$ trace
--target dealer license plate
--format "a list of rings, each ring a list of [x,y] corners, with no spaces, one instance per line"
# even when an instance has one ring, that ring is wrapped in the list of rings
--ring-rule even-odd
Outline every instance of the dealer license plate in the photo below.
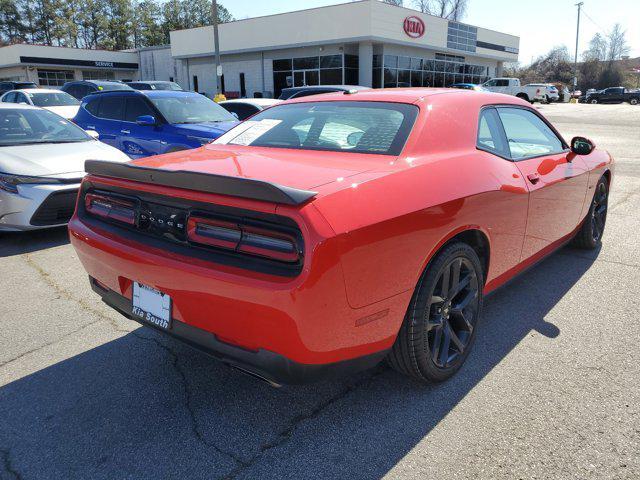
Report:
[[[134,281],[133,288],[132,311],[133,315],[153,325],[166,330],[170,329],[171,325],[171,299],[169,295],[161,292],[151,287],[135,282]]]

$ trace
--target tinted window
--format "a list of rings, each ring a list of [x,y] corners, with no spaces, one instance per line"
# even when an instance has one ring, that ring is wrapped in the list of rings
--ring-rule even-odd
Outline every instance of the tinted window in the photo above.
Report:
[[[510,155],[509,148],[506,142],[498,114],[494,108],[483,110],[480,115],[480,119],[478,128],[477,147],[498,155],[507,157]]]
[[[251,119],[221,136],[216,143],[221,143],[312,150],[321,150],[379,154],[397,155],[401,152],[418,113],[418,108],[413,105],[397,103],[369,102],[311,102],[276,106],[258,113]]]
[[[6,94],[3,99],[3,102],[14,103],[15,101],[16,94],[14,92],[10,92]]]
[[[509,86],[509,81],[507,80],[497,80],[496,82],[496,86],[501,87],[505,87]]]
[[[154,115],[154,113],[151,109],[142,98],[127,98],[126,103],[126,114],[124,120],[130,122],[135,122],[139,116],[148,115]]]
[[[85,104],[84,108],[90,113],[95,116],[98,116],[98,112],[100,104],[100,98],[94,98],[90,100],[89,101],[89,102]]]
[[[542,119],[532,112],[524,109],[514,108],[499,108],[498,111],[508,140],[511,158],[516,160],[529,157],[562,152],[564,148],[561,141]]]
[[[101,101],[97,116],[101,118],[115,120],[122,120],[124,112],[124,97],[104,97]]]
[[[260,110],[252,105],[240,103],[235,103],[230,103],[220,104],[224,108],[228,111],[234,113],[238,115],[239,120],[243,120],[254,114]]]
[[[22,103],[29,104],[28,100],[24,94],[17,92],[16,95],[15,102],[18,103]]]

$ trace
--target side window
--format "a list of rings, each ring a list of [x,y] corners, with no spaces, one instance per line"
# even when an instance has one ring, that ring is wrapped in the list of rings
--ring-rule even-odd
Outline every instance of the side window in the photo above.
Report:
[[[501,87],[508,87],[509,85],[509,81],[507,80],[497,80],[496,82],[496,86]]]
[[[503,125],[507,138],[512,159],[517,160],[541,155],[559,153],[563,151],[564,147],[561,141],[542,119],[532,112],[524,109],[504,107],[506,108],[498,108],[499,115]]]
[[[10,92],[8,93],[7,93],[2,102],[15,103],[15,100],[16,96],[15,92]]]
[[[89,113],[90,113],[94,116],[98,117],[98,113],[100,104],[100,98],[95,98],[86,103],[84,107]]]
[[[102,98],[100,104],[98,111],[98,117],[105,119],[114,120],[122,120],[124,113],[124,97],[117,97],[111,96]]]
[[[488,108],[481,111],[478,128],[477,145],[478,148],[500,156],[509,157],[510,153],[504,134],[497,111],[493,108]]]
[[[230,104],[221,105],[230,112],[238,115],[239,120],[243,120],[256,113],[260,110],[255,107],[250,105],[239,103],[229,103]]]
[[[487,82],[484,85],[488,87],[492,87],[496,86],[496,80],[491,80]]]
[[[148,115],[154,115],[154,113],[142,98],[132,97],[126,99],[126,112],[124,120],[128,122],[136,122],[136,120],[139,116]]]
[[[15,102],[16,103],[22,103],[29,104],[28,100],[24,94],[22,93],[16,93]]]
[[[78,99],[82,98],[78,95],[78,87],[75,85],[71,85],[65,90],[63,90],[77,99]]]

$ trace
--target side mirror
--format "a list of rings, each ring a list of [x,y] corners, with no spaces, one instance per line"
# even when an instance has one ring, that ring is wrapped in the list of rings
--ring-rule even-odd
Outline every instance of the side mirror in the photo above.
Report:
[[[157,125],[157,123],[155,117],[151,115],[144,115],[137,117],[136,122],[138,125],[143,126],[153,126]]]
[[[571,142],[571,151],[577,155],[589,155],[595,148],[595,144],[590,140],[584,137],[574,137]]]
[[[93,130],[85,130],[86,133],[91,137],[97,140],[99,139],[99,134],[97,131]]]

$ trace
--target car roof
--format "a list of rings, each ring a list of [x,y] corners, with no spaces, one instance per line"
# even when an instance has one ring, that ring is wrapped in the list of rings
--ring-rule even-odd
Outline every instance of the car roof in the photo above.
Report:
[[[172,81],[166,80],[167,81],[157,80],[148,81],[142,80],[137,81],[125,82],[125,83],[129,84],[133,83],[134,84],[152,84],[171,83],[177,83]]]
[[[486,101],[486,104],[508,103],[519,104],[528,103],[510,95],[500,94],[487,91],[473,91],[464,89],[444,88],[431,88],[411,87],[405,88],[371,89],[361,90],[355,93],[335,92],[328,93],[291,99],[283,102],[287,104],[332,101],[351,101],[355,102],[359,101],[382,102],[405,103],[418,103],[435,96],[446,95],[452,98],[469,95],[476,100]]]
[[[26,88],[24,89],[16,89],[12,90],[12,92],[16,92],[35,93],[67,93],[57,89],[33,88]]]
[[[269,106],[274,105],[283,101],[279,99],[265,98],[243,98],[239,99],[232,99],[220,102],[220,104],[239,103],[243,103],[261,106]]]

